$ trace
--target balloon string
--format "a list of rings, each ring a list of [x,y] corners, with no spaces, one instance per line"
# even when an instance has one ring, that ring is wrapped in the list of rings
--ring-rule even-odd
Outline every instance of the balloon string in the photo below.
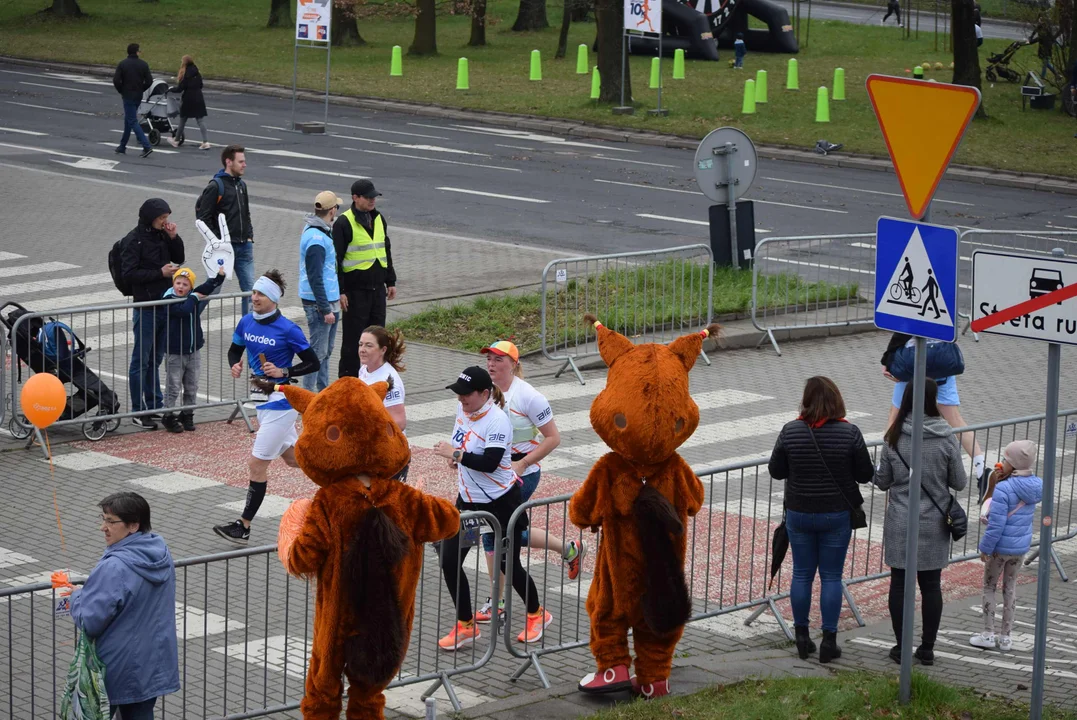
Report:
[[[66,554],[66,545],[62,526],[61,515],[58,500],[57,486],[52,454],[47,432],[47,429],[42,429],[46,449],[50,467],[50,473],[52,480],[52,489],[54,508],[62,552]]]

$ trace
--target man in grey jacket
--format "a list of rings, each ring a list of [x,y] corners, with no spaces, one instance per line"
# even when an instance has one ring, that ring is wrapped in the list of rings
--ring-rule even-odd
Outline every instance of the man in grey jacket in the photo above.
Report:
[[[113,77],[114,87],[123,99],[124,115],[124,130],[118,146],[114,151],[118,154],[125,154],[128,140],[132,131],[144,149],[140,156],[145,158],[152,152],[152,148],[138,121],[137,114],[144,92],[153,84],[152,76],[148,64],[140,58],[140,51],[138,43],[130,43],[127,48],[128,56],[118,64]]]

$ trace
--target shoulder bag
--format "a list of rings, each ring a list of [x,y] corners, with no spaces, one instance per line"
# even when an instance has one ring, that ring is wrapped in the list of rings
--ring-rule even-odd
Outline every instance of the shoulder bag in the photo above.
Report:
[[[927,489],[922,484],[921,489],[928,497],[931,502],[943,517],[948,531],[955,543],[960,540],[967,534],[968,526],[967,514],[951,493],[947,492],[949,503],[945,512]],[[897,449],[892,448],[902,462],[911,473],[911,468]]]
[[[853,530],[867,527],[866,513],[863,509],[862,504],[855,506],[851,503],[834,476],[831,472],[819,447],[815,437],[814,432],[810,425],[805,422],[813,443],[821,461],[827,473],[845,502],[849,506],[851,526]]]

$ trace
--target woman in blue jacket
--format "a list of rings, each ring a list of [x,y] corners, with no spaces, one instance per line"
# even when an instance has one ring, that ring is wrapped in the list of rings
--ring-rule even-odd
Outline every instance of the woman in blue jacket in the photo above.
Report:
[[[112,716],[125,720],[152,720],[156,698],[180,690],[175,613],[175,569],[171,555],[161,536],[151,532],[150,507],[144,498],[130,491],[109,495],[99,504],[107,549],[83,586],[71,595],[71,615],[77,627],[95,641],[97,653],[105,667],[105,683]]]
[[[988,517],[987,525],[979,544],[981,559],[985,564],[983,592],[984,631],[972,637],[969,642],[978,648],[993,649],[997,645],[1002,652],[1012,649],[1011,633],[1016,605],[1016,575],[1021,561],[1031,545],[1035,507],[1042,500],[1042,480],[1032,473],[1037,459],[1037,445],[1029,440],[1019,440],[1009,444],[1003,452],[1004,461],[997,476],[991,477],[995,482],[981,511],[981,518],[986,513]],[[1002,576],[1004,604],[1001,633],[996,639],[995,630],[995,597],[997,582]]]

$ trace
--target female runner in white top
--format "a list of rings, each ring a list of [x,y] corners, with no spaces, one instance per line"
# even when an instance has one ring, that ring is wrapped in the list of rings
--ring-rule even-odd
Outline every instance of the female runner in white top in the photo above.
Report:
[[[361,365],[357,378],[369,385],[382,381],[390,381],[394,384],[382,403],[395,423],[406,436],[407,421],[405,407],[405,388],[399,372],[406,370],[402,360],[406,347],[402,333],[398,330],[391,332],[380,326],[369,326],[361,335],[358,353]],[[406,483],[410,462],[395,477],[402,482]]]

